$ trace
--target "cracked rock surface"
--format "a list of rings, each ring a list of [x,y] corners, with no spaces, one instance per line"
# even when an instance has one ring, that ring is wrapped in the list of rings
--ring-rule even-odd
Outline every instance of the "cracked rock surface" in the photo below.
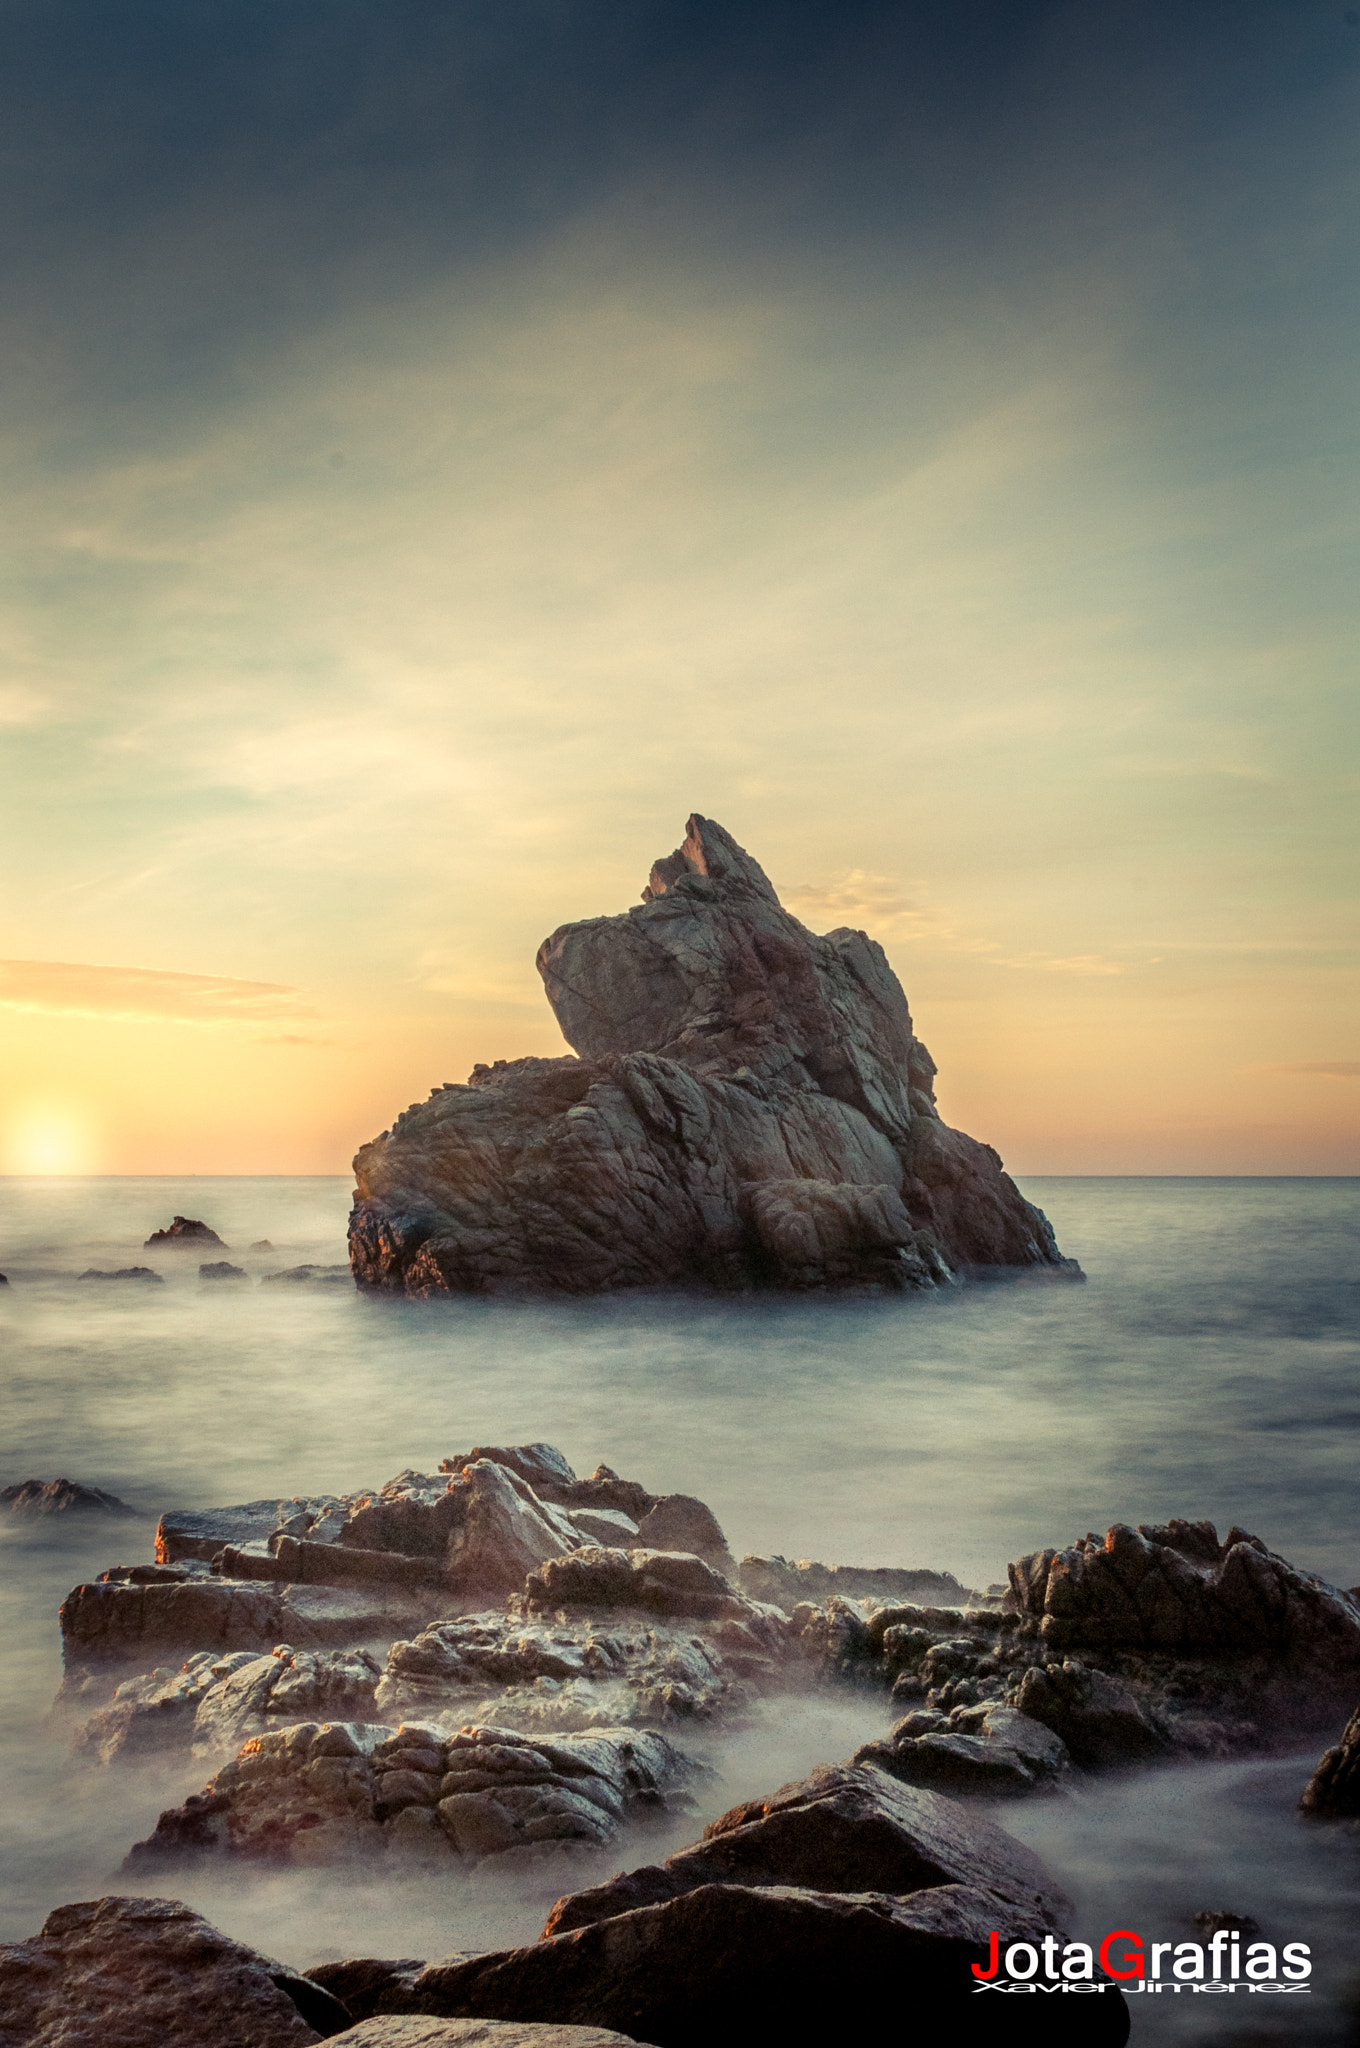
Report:
[[[131,1850],[125,1867],[137,1876],[188,1857],[213,1856],[313,1867],[386,1853],[476,1859],[550,1844],[598,1847],[612,1841],[625,1822],[683,1809],[687,1763],[661,1734],[640,1730],[597,1730],[549,1740],[494,1726],[468,1725],[453,1733],[434,1723],[404,1723],[396,1728],[366,1723],[300,1723],[252,1738],[200,1793],[163,1813],[153,1834]]]

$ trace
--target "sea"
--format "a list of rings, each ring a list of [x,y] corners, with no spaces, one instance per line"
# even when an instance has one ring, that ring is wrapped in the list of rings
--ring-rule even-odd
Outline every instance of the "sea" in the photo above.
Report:
[[[1360,1582],[1360,1179],[1054,1178],[1023,1181],[1087,1276],[1083,1284],[1017,1280],[905,1298],[632,1294],[610,1299],[399,1301],[358,1296],[342,1272],[350,1182],[337,1177],[0,1179],[0,1484],[62,1475],[112,1491],[138,1510],[135,1522],[73,1517],[0,1526],[0,1941],[27,1938],[56,1904],[139,1888],[118,1870],[127,1848],[204,1780],[202,1766],[162,1761],[111,1769],[76,1761],[53,1701],[62,1673],[56,1609],[68,1588],[106,1567],[148,1559],[161,1510],[370,1486],[479,1444],[548,1440],[583,1474],[602,1461],[654,1491],[698,1494],[716,1511],[734,1552],[946,1570],[979,1589],[1004,1578],[1009,1560],[1111,1525],[1181,1516],[1248,1528],[1293,1562],[1348,1588]],[[1202,1910],[1251,1916],[1269,1941],[1309,1943],[1315,1967],[1306,1995],[1133,1996],[1134,2042],[1338,2044],[1360,2040],[1360,1824],[1303,1822],[1296,1803],[1321,1748],[1340,1728],[1308,1731],[1270,1759],[1157,1766],[1084,1782],[1071,1791],[995,1809],[996,1818],[1040,1852],[1072,1904],[1071,1933],[1093,1941],[1114,1928],[1178,1943]],[[189,1870],[176,1892],[223,1929],[300,1969],[348,1955],[432,1956],[535,1938],[561,1882],[541,1871],[473,1876],[449,1873]],[[646,1862],[695,1837],[703,1821],[886,1732],[895,1716],[883,1695],[829,1689],[767,1701],[745,1725],[692,1738],[704,1777],[697,1814],[612,1854]],[[143,1248],[178,1213],[209,1222],[252,1284],[204,1284],[200,1253]],[[138,1263],[160,1272],[163,1284],[81,1279]],[[319,1269],[310,1281],[265,1281],[303,1263]]]

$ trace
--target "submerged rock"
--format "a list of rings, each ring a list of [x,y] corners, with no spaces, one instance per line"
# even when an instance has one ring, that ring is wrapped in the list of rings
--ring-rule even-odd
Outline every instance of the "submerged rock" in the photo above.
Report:
[[[762,869],[716,823],[693,815],[682,848],[654,867],[641,907],[558,929],[537,956],[546,993],[575,1056],[478,1066],[465,1087],[444,1084],[358,1153],[350,1242],[353,1276],[365,1288],[426,1295],[529,1285],[577,1293],[696,1280],[722,1286],[934,1288],[962,1273],[1022,1269],[1075,1276],[1043,1215],[1021,1196],[993,1150],[942,1124],[933,1097],[934,1063],[915,1035],[906,1000],[881,948],[863,933],[842,929],[818,938],[783,909]]]
[[[304,2048],[344,2030],[352,2019],[346,2008],[322,1987],[226,1936],[180,1902],[151,1897],[107,1897],[61,1907],[49,1915],[39,1935],[26,1942],[0,1947],[0,2038],[23,2048],[182,2048],[279,2048]]]
[[[225,1250],[230,1249],[215,1231],[201,1221],[176,1215],[169,1227],[154,1232],[145,1242],[145,1248],[169,1246],[195,1246],[210,1245]]]
[[[86,1282],[133,1282],[145,1284],[164,1284],[163,1277],[152,1269],[142,1266],[133,1266],[114,1270],[88,1268],[78,1276],[79,1280]]]
[[[99,1488],[64,1478],[49,1481],[27,1480],[0,1490],[0,1512],[21,1519],[42,1518],[57,1514],[97,1514],[114,1517],[136,1517],[138,1511],[115,1496]]]
[[[673,1811],[689,1766],[661,1734],[636,1730],[596,1730],[549,1740],[494,1726],[467,1725],[454,1734],[434,1723],[372,1724],[311,1721],[256,1736],[196,1796],[162,1814],[153,1835],[130,1851],[125,1868],[136,1873],[185,1856],[208,1855],[313,1866],[391,1851],[475,1859],[551,1844],[599,1847],[611,1842],[626,1822]]]
[[[216,1283],[249,1283],[249,1275],[245,1270],[227,1261],[218,1261],[199,1264],[199,1282]]]

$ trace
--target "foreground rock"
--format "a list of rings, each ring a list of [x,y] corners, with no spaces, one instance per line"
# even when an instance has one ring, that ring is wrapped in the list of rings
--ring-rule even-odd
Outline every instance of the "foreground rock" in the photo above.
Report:
[[[908,1895],[942,1887],[973,1892],[995,1911],[1004,1904],[1030,1928],[1051,1931],[1064,1903],[1037,1857],[990,1821],[933,1792],[901,1784],[872,1762],[823,1766],[765,1799],[747,1802],[728,1811],[705,1829],[702,1840],[665,1860],[558,1901],[545,1931],[552,1936],[711,1885],[800,1886],[823,1892],[870,1892]]]
[[[721,1816],[692,1849],[558,1902],[540,1942],[518,1949],[419,1965],[358,1959],[315,1972],[355,2012],[461,2015],[608,2026],[667,2048],[749,2048],[753,2042],[808,2044],[857,2038],[900,2009],[966,2041],[1040,2039],[1008,2002],[998,2018],[976,2011],[970,1964],[984,1960],[994,1930],[1004,1942],[1050,1936],[1061,1904],[1037,1859],[990,1823],[943,1798],[897,1785],[877,1769],[841,1764]],[[1060,1999],[1041,2016],[1045,2042],[1119,2043],[1127,2037],[1127,2015],[1116,1989],[1091,1987],[1090,1999]]]
[[[1300,1799],[1300,1810],[1318,1819],[1355,1818],[1360,1815],[1360,1709],[1350,1718],[1337,1745],[1328,1749],[1321,1758]]]
[[[376,1725],[304,1722],[251,1739],[199,1794],[162,1814],[153,1835],[130,1851],[125,1868],[138,1875],[194,1855],[316,1866],[389,1852],[474,1860],[547,1845],[605,1846],[627,1822],[684,1809],[687,1763],[660,1734],[635,1730],[599,1730],[548,1741],[498,1727],[468,1726],[453,1734],[433,1724]]]
[[[117,1518],[136,1517],[138,1511],[115,1496],[101,1489],[65,1478],[50,1481],[30,1480],[0,1490],[0,1513],[19,1519],[39,1519],[58,1514],[95,1514]]]
[[[595,2027],[558,2026],[553,2024],[472,2019],[434,2019],[405,2016],[389,2016],[364,2021],[344,2034],[345,2048],[649,2048],[619,2033]]]
[[[350,2025],[350,2013],[325,1989],[227,1937],[182,1904],[167,1899],[110,1897],[58,1908],[33,1940],[0,1948],[0,2040],[9,2048],[189,2048],[306,2048]]]
[[[361,1287],[422,1295],[530,1286],[580,1293],[699,1280],[720,1286],[931,1288],[966,1272],[1025,1269],[1073,1275],[1044,1216],[1020,1195],[994,1151],[941,1123],[933,1096],[934,1063],[914,1032],[906,1000],[880,946],[847,928],[818,938],[783,909],[763,871],[720,826],[693,815],[682,847],[653,868],[641,907],[559,928],[537,956],[548,999],[576,1056],[479,1066],[466,1086],[444,1085],[358,1153],[349,1250]]]
[[[181,1246],[192,1248],[211,1246],[225,1250],[230,1249],[215,1231],[201,1221],[176,1215],[169,1227],[154,1232],[145,1242],[144,1248],[152,1248]]]

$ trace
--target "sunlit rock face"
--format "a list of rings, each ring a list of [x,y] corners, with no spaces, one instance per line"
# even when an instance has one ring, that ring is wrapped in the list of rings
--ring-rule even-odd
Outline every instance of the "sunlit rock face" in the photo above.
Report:
[[[640,904],[627,913],[560,927],[541,947],[537,962],[551,1006],[576,1057],[499,1062],[413,1106],[357,1155],[350,1263],[359,1286],[420,1296],[529,1287],[575,1293],[692,1282],[721,1286],[932,1288],[977,1271],[1024,1268],[1075,1275],[1042,1214],[1021,1196],[992,1149],[943,1124],[933,1101],[934,1062],[914,1032],[906,998],[880,947],[860,931],[814,935],[782,907],[763,870],[718,824],[693,815],[682,847],[654,865]]]

